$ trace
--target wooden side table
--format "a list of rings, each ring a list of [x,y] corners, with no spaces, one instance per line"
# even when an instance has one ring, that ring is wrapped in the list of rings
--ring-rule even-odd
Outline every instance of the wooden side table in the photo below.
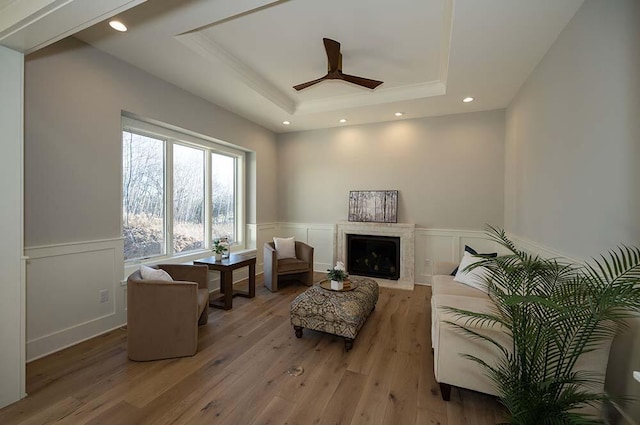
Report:
[[[209,257],[194,261],[194,264],[207,265],[209,270],[220,271],[220,288],[221,296],[215,299],[210,299],[209,304],[210,306],[227,310],[232,309],[232,299],[235,295],[250,298],[255,297],[255,278],[256,256],[252,255],[234,254],[227,258],[216,262],[215,257]],[[233,280],[232,275],[234,270],[247,266],[249,267],[249,280],[248,291],[233,290]]]

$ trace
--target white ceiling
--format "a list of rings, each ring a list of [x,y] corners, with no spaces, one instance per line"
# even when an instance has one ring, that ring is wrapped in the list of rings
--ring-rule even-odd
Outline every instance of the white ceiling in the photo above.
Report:
[[[348,118],[347,125],[505,108],[584,0],[283,0],[149,0],[117,16],[130,27],[128,33],[116,33],[104,21],[77,33],[77,38],[165,80],[279,133],[283,132],[339,126],[339,118]],[[327,81],[296,93],[292,86],[325,75],[327,66],[322,37],[333,38],[342,44],[343,72],[385,82],[373,91],[340,81]],[[473,96],[477,101],[467,104],[460,102],[464,96]],[[393,117],[398,110],[406,114],[400,118]],[[282,120],[292,121],[290,126],[283,126]]]

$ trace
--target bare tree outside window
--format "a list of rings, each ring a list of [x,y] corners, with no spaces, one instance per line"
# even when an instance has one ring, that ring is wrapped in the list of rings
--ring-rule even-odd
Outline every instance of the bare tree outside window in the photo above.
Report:
[[[164,141],[126,131],[123,131],[123,217],[124,259],[129,260],[165,254],[164,209]]]
[[[225,238],[230,243],[242,245],[242,234],[237,228],[244,217],[236,211],[242,211],[244,187],[239,187],[243,180],[239,176],[244,168],[244,157],[242,151],[205,139],[123,117],[122,147],[123,151],[123,219],[124,261],[137,261],[157,257],[167,257],[206,254],[214,239]]]
[[[236,161],[233,157],[216,153],[212,153],[211,159],[212,165],[212,239],[221,238],[228,238],[229,243],[235,241],[235,171]]]
[[[204,205],[204,150],[175,144],[173,148],[173,249],[174,253],[186,252],[205,248]]]

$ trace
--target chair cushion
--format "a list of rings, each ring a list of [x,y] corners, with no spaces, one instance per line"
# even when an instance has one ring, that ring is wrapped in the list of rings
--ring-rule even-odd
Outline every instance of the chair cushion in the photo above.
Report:
[[[285,259],[278,259],[278,264],[277,269],[279,274],[288,273],[303,272],[309,270],[309,263],[305,261],[294,258],[287,258]]]
[[[173,282],[173,278],[165,271],[161,269],[154,268],[142,265],[140,267],[140,273],[143,280],[149,280],[162,281]]]
[[[295,245],[295,241],[294,237],[288,238],[282,238],[274,237],[273,239],[278,259],[282,259],[291,258],[295,259],[296,257]]]

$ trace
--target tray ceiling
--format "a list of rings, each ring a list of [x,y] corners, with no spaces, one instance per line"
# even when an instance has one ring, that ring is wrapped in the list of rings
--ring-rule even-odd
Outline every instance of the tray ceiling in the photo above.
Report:
[[[116,33],[103,21],[75,35],[79,39],[197,95],[278,132],[337,126],[339,118],[348,118],[348,125],[393,120],[395,111],[405,112],[404,118],[440,115],[506,107],[519,88],[581,4],[582,0],[411,0],[323,0],[262,1],[258,0],[150,0],[117,16],[130,27],[128,33]],[[340,81],[326,81],[296,93],[292,86],[324,75],[327,71],[327,61],[322,40],[324,36],[341,42],[343,72],[385,82],[373,91]],[[477,100],[469,105],[461,102],[463,96],[474,96]],[[284,120],[291,121],[291,126],[282,126]]]

